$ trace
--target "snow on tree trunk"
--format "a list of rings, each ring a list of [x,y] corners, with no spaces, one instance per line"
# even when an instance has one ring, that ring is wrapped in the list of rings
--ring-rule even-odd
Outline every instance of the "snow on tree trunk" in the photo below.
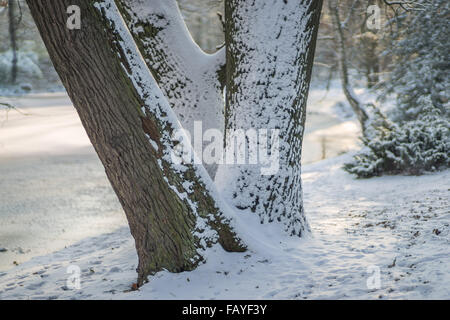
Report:
[[[301,236],[308,229],[302,202],[301,169],[301,152],[306,112],[306,106],[322,2],[311,0],[276,1],[272,0],[227,0],[225,4],[227,58],[226,125],[226,143],[228,151],[233,146],[237,130],[255,130],[260,133],[258,144],[260,158],[257,165],[249,164],[251,160],[247,155],[246,164],[226,165],[220,166],[216,181],[226,196],[238,209],[249,209],[259,214],[262,223],[281,221],[289,234]],[[274,156],[279,153],[279,162],[272,167],[275,171],[265,170],[271,163],[263,163],[261,156],[265,151],[265,129],[269,140],[273,142],[267,146]],[[272,129],[279,129],[279,148],[277,148],[276,134]],[[255,138],[247,136],[246,143]],[[246,148],[250,151],[249,143]]]
[[[187,164],[176,165],[170,158],[177,142],[172,139],[171,133],[181,128],[173,111],[170,107],[145,64],[113,0],[94,1],[78,0],[27,0],[28,4],[55,67],[75,107],[127,216],[131,232],[134,238],[139,259],[138,272],[138,285],[142,284],[148,275],[163,269],[175,272],[194,269],[203,258],[203,252],[207,247],[219,242],[226,251],[244,251],[245,247],[232,230],[233,217],[231,212],[224,207],[210,179],[202,166]],[[81,7],[82,21],[81,30],[69,30],[66,26],[67,8],[72,5]]]
[[[182,126],[194,137],[194,121],[202,121],[202,130],[217,129],[224,133],[224,101],[223,96],[225,57],[225,48],[211,55],[202,51],[192,38],[183,20],[175,0],[119,0],[119,7],[138,46],[149,68],[179,119]],[[204,165],[213,178],[218,165],[210,164]]]

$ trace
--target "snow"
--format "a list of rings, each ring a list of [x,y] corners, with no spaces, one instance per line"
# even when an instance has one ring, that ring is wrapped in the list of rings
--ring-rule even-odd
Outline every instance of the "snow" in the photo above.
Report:
[[[251,251],[244,253],[226,253],[218,245],[205,251],[207,262],[194,271],[175,274],[160,272],[137,292],[128,291],[136,280],[137,255],[124,215],[108,184],[102,168],[67,97],[53,94],[32,96],[8,101],[19,107],[27,116],[10,110],[7,122],[2,115],[0,131],[0,177],[0,198],[9,200],[0,204],[0,235],[5,236],[7,230],[13,233],[14,245],[0,243],[9,250],[0,254],[0,299],[270,299],[313,299],[334,298],[377,299],[450,298],[449,259],[449,206],[450,170],[419,176],[389,176],[364,180],[355,179],[340,168],[351,159],[352,153],[303,166],[302,173],[306,217],[310,223],[311,233],[307,238],[300,239],[283,236],[277,223],[260,225],[257,215],[238,211],[237,232],[245,236],[245,241],[252,244]],[[324,90],[312,88],[310,97],[305,135],[305,151],[311,158],[307,162],[320,160],[315,155],[319,133],[327,137],[341,134],[354,143],[358,134],[358,123],[333,117],[333,105],[345,99],[342,92],[334,88],[326,96]],[[67,268],[74,265],[81,268],[81,290],[67,288]],[[381,289],[367,289],[367,281],[372,274],[366,271],[373,266],[380,268]],[[184,183],[183,188],[189,193],[193,184]],[[327,157],[336,155],[338,150],[331,149]],[[21,226],[26,225],[26,235],[16,238],[23,233]],[[18,260],[19,266],[13,266],[10,259]],[[3,261],[9,261],[9,270],[4,267]],[[15,214],[14,222],[10,220],[8,214]],[[29,210],[39,200],[41,205]],[[22,181],[31,181],[25,186]]]
[[[122,49],[123,58],[127,66],[123,65],[125,71],[129,70],[128,75],[144,104],[145,116],[151,116],[155,117],[162,133],[159,142],[162,147],[162,155],[158,160],[161,166],[162,161],[172,168],[172,172],[177,176],[179,182],[186,179],[184,175],[187,169],[191,169],[193,175],[192,182],[196,183],[196,189],[205,192],[205,196],[211,198],[217,206],[217,213],[209,211],[201,216],[198,211],[198,201],[193,193],[183,189],[183,184],[176,184],[177,180],[172,177],[164,177],[169,187],[182,199],[187,200],[188,207],[195,216],[197,228],[194,235],[198,238],[201,244],[205,243],[210,244],[218,241],[217,231],[213,227],[215,219],[216,225],[224,223],[234,227],[235,213],[224,202],[220,200],[220,196],[213,182],[204,167],[195,160],[195,153],[190,164],[182,165],[173,163],[172,157],[176,144],[170,133],[176,131],[183,133],[183,128],[174,111],[170,106],[149,70],[139,51],[125,22],[113,0],[106,0],[97,2],[93,6],[104,13],[105,17],[117,33],[117,41]],[[195,259],[199,260],[204,248],[198,248]],[[246,245],[251,246],[247,241]]]
[[[232,39],[227,45],[228,54],[237,57],[229,70],[232,80],[228,85],[227,98],[230,107],[227,116],[227,130],[279,130],[279,143],[270,145],[279,155],[279,170],[273,175],[261,175],[261,161],[257,164],[243,164],[219,166],[215,181],[223,196],[237,208],[251,208],[259,217],[261,222],[268,223],[275,221],[284,221],[283,229],[290,234],[303,235],[309,231],[301,203],[302,193],[300,177],[301,173],[300,166],[294,165],[301,160],[301,149],[302,141],[298,137],[302,136],[304,127],[302,120],[304,115],[303,103],[306,99],[309,81],[305,81],[309,41],[314,36],[310,21],[314,10],[309,11],[310,2],[257,1],[243,3],[230,11],[230,27],[233,31]],[[227,133],[225,142],[227,146],[233,145],[233,136]],[[242,147],[250,154],[249,145]],[[258,145],[265,143],[258,140]]]
[[[139,35],[145,50],[146,63],[151,67],[152,71],[158,75],[160,87],[183,127],[194,137],[194,122],[201,121],[205,131],[209,129],[216,129],[224,133],[224,104],[217,75],[218,70],[225,64],[225,47],[211,55],[202,51],[192,38],[182,17],[175,0],[151,0],[145,2],[134,0],[126,2],[126,9],[131,18],[128,26],[132,33]],[[142,26],[144,22],[159,30],[152,38],[143,32]],[[207,164],[206,168],[212,177],[215,173],[216,166]],[[182,102],[179,97],[183,97]]]
[[[305,166],[303,171],[305,210],[311,225],[311,236],[302,239],[286,237],[274,231],[280,227],[272,224],[264,225],[252,234],[260,244],[252,250],[244,253],[226,253],[217,245],[206,251],[207,262],[194,271],[175,274],[163,271],[150,278],[150,282],[137,291],[129,291],[136,278],[137,259],[132,238],[127,227],[122,227],[112,233],[85,239],[60,251],[36,258],[0,274],[0,298],[5,299],[330,299],[434,299],[446,299],[450,298],[449,251],[449,239],[450,208],[449,204],[450,170],[421,176],[389,176],[358,181],[341,169],[343,163],[349,160],[351,153]],[[81,268],[81,290],[69,289],[66,282],[69,276],[67,269],[71,264]],[[378,267],[380,271],[380,288],[367,288],[367,282]],[[237,223],[253,224],[254,215],[242,214]]]
[[[303,143],[302,160],[302,164],[307,164],[328,158],[337,156],[350,151],[355,151],[360,149],[360,141],[361,129],[359,124],[354,116],[354,112],[348,104],[339,82],[335,82],[328,90],[319,84],[313,84],[310,90],[308,98],[307,113]],[[336,105],[342,105],[346,107],[352,115],[352,118],[343,117],[341,110],[337,111]],[[358,94],[367,94],[365,92],[358,90]]]
[[[0,246],[9,250],[1,253],[0,272],[13,266],[13,260],[22,263],[36,256],[45,255],[75,243],[85,238],[113,231],[119,226],[126,225],[126,219],[105,175],[104,170],[67,95],[60,93],[48,93],[4,98],[3,102],[9,103],[17,107],[21,112],[0,110],[0,199],[9,199],[0,203]],[[350,121],[341,122],[333,116],[331,106],[346,99],[341,90],[333,88],[328,95],[323,89],[313,88],[310,93],[304,147],[303,163],[311,163],[323,158],[322,141],[325,140],[325,157],[333,157],[345,151],[358,149],[358,125]],[[193,184],[186,182],[182,185],[189,194],[193,189]]]
[[[77,166],[92,155],[92,148],[85,134],[79,135],[80,125],[74,111],[56,106],[36,109],[21,120],[17,114],[7,122],[0,135],[0,187],[0,195],[16,196],[0,203],[0,209],[5,209],[0,218],[0,230],[19,230],[27,218],[29,242],[38,228],[56,236],[60,241],[52,246],[44,242],[34,244],[34,258],[0,273],[0,299],[333,299],[426,299],[450,297],[449,211],[450,170],[418,176],[388,176],[359,181],[341,169],[351,158],[353,152],[302,167],[303,193],[305,212],[311,228],[301,239],[284,235],[282,223],[261,224],[258,216],[250,212],[231,209],[220,196],[203,168],[195,166],[195,171],[206,185],[206,191],[218,200],[218,206],[233,220],[232,224],[250,249],[244,253],[226,253],[218,244],[201,251],[207,261],[194,271],[175,274],[163,271],[149,278],[150,282],[136,291],[129,291],[136,278],[137,258],[133,240],[120,212],[114,212],[118,205],[104,176],[96,176],[93,185],[92,173],[101,171],[96,156],[97,166]],[[360,132],[354,118],[334,116],[341,92],[316,103],[321,90],[312,90],[304,146],[310,153],[304,155],[303,162],[311,162],[357,148],[356,137]],[[63,226],[34,213],[44,208],[49,217],[64,208],[55,198],[45,199],[44,189],[61,188],[65,180],[56,178],[68,170],[75,176],[89,175],[90,180],[75,193],[80,202],[68,203],[73,211],[63,212],[70,235],[55,229]],[[136,50],[126,29],[121,26],[119,30],[127,58],[132,66],[130,76],[143,95],[162,102],[163,94],[149,76],[141,58],[131,58]],[[26,182],[33,187],[33,197],[43,203],[42,208],[22,207],[34,215],[17,215],[12,222],[9,215],[25,202],[20,188]],[[161,115],[161,120],[174,129],[181,127],[174,112],[163,102],[154,104],[150,102],[141,111]],[[45,158],[49,154],[60,156],[60,169],[54,172],[46,168],[46,180],[39,176],[44,166],[36,159]],[[77,217],[78,206],[83,202],[97,203],[102,198],[102,207],[92,207],[99,219],[94,221],[89,217]],[[189,199],[195,184],[185,180],[180,191],[174,185],[172,189],[196,211],[197,204]],[[172,42],[187,43],[186,55],[204,55],[185,33],[174,35]],[[12,254],[27,254],[27,249],[0,246],[0,258]],[[141,11],[142,16],[150,15],[161,10],[174,13],[173,1],[149,12]],[[307,148],[324,139],[325,154],[318,155]],[[80,270],[80,289],[71,289],[72,270]],[[120,25],[113,0],[106,0],[102,6],[114,7],[109,18]],[[162,146],[165,161],[172,147],[169,136],[164,136]],[[197,229],[205,229],[209,219],[197,219]],[[329,149],[326,140],[330,135],[339,141]],[[201,240],[214,238],[216,233],[209,229]],[[292,80],[279,76],[274,83],[284,84]],[[161,146],[149,137],[149,142],[157,151]],[[187,167],[174,165],[175,171],[181,174]],[[208,58],[220,60],[224,50]],[[277,17],[265,9],[264,13],[273,21]],[[70,239],[71,244],[63,248],[65,239]],[[260,41],[275,35],[263,34]],[[204,101],[212,101],[216,94],[212,94]],[[66,150],[78,150],[78,157]],[[238,123],[246,126],[247,116]],[[178,15],[168,20],[180,22]],[[194,65],[198,69],[210,69],[202,65]],[[45,118],[47,123],[42,123],[36,116]],[[36,181],[30,179],[30,174],[36,174]],[[280,119],[268,119],[274,124]],[[203,70],[200,77],[208,77]],[[96,194],[86,198],[87,192]],[[47,249],[38,250],[39,244]]]
[[[6,116],[6,111],[0,109],[0,247],[6,248],[7,252],[0,252],[0,271],[13,267],[13,261],[21,263],[35,256],[45,255],[75,243],[85,238],[114,231],[118,226],[127,224],[126,218],[116,196],[112,190],[103,168],[89,140],[77,114],[67,94],[57,94],[34,94],[19,98],[10,97],[4,101],[17,107],[22,113],[10,110]]]
[[[450,84],[448,74],[450,67],[447,58],[450,46],[446,36],[449,32],[448,15],[450,8],[449,2],[445,0],[433,0],[429,1],[418,1],[419,5],[427,6],[426,14],[421,10],[413,10],[402,28],[394,33],[391,41],[383,54],[392,56],[394,60],[398,60],[402,62],[393,65],[393,69],[382,84],[383,93],[380,98],[384,98],[389,94],[397,95],[396,103],[397,107],[392,113],[398,121],[413,120],[421,116],[423,107],[427,105],[423,100],[429,97],[435,107],[439,108],[443,116],[449,117],[449,104],[450,93],[448,89]]]
[[[361,177],[369,177],[384,174],[391,174],[400,172],[413,174],[417,174],[426,171],[434,171],[440,168],[448,168],[450,164],[450,122],[446,117],[441,115],[440,110],[432,104],[430,97],[426,97],[427,105],[423,106],[421,114],[417,119],[398,123],[393,122],[378,112],[374,113],[368,122],[366,132],[366,136],[363,140],[364,148],[356,154],[353,161],[345,165],[347,171]]]
[[[73,108],[65,95],[32,95],[30,97],[7,101],[19,107],[27,116],[10,110],[7,122],[1,114],[0,141],[0,198],[9,200],[0,204],[0,235],[4,236],[8,230],[14,234],[15,245],[0,243],[9,250],[0,254],[0,299],[284,299],[321,299],[326,298],[385,299],[446,299],[450,297],[449,256],[449,208],[450,170],[419,176],[388,176],[363,180],[357,180],[340,168],[351,159],[352,153],[303,166],[302,173],[306,216],[312,229],[309,237],[301,239],[285,237],[276,223],[260,225],[256,214],[238,212],[237,229],[253,247],[246,253],[226,253],[218,245],[205,251],[207,262],[194,271],[175,274],[160,272],[137,292],[128,291],[136,280],[137,258],[133,241],[123,214]],[[333,105],[345,99],[341,91],[333,88],[327,96],[324,90],[312,88],[310,97],[305,135],[305,149],[310,161],[316,161],[315,152],[319,133],[327,137],[341,134],[354,143],[358,134],[358,123],[333,117]],[[67,288],[67,268],[74,265],[81,268],[81,290]],[[372,274],[366,271],[373,266],[380,268],[381,289],[367,289],[367,281]],[[24,232],[20,225],[26,225],[26,234],[18,239],[16,235]],[[184,189],[189,193],[193,185],[185,182]],[[337,154],[337,150],[331,149],[327,157]],[[13,222],[4,213],[16,215]],[[18,266],[11,265],[12,257],[19,262]],[[9,261],[9,270],[4,268],[3,261]],[[38,200],[41,205],[30,209]]]

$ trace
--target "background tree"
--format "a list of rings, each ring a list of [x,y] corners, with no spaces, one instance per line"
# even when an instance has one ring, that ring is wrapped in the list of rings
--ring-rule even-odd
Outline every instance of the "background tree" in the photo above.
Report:
[[[114,1],[71,1],[29,0],[28,4],[57,71],[104,166],[108,177],[126,213],[139,257],[138,284],[142,284],[148,275],[163,269],[175,272],[193,269],[203,259],[202,252],[207,247],[218,242],[228,251],[241,251],[245,248],[230,227],[230,215],[226,208],[221,207],[211,182],[201,166],[189,164],[181,167],[174,164],[169,158],[177,142],[172,140],[171,132],[180,128],[176,118],[141,58],[122,20]],[[83,14],[83,27],[79,30],[66,29],[67,7],[76,3]]]
[[[449,3],[438,0],[424,1],[398,2],[384,1],[388,6],[393,7],[394,17],[388,24],[394,24],[388,39],[391,46],[385,48],[385,54],[391,57],[391,71],[380,86],[383,90],[381,102],[391,93],[396,99],[395,107],[389,112],[390,119],[378,111],[370,121],[368,129],[370,136],[363,139],[364,148],[355,155],[353,161],[344,166],[347,171],[361,177],[369,177],[384,174],[420,174],[424,172],[448,168],[450,164],[450,122],[448,109],[448,71],[450,65],[446,58],[449,47],[444,35],[448,33],[448,23]]]

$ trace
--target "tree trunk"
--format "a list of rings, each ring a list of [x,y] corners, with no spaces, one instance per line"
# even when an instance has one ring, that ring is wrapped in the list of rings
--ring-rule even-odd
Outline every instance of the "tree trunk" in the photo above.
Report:
[[[26,0],[54,65],[75,107],[127,216],[131,232],[134,238],[139,259],[138,272],[138,285],[142,284],[148,275],[163,269],[175,272],[194,269],[203,258],[202,253],[205,248],[218,242],[228,251],[244,251],[245,247],[236,236],[231,227],[233,221],[230,213],[221,205],[211,181],[202,166],[187,164],[177,166],[169,159],[177,144],[171,137],[171,133],[181,128],[174,114],[141,57],[131,36],[127,29],[113,0]],[[66,29],[67,9],[71,5],[78,5],[81,9],[81,30]]]
[[[15,0],[9,0],[8,5],[9,28],[10,39],[12,55],[11,74],[10,82],[13,84],[16,82],[17,78],[17,65],[18,61],[17,54],[17,38],[16,36],[17,30],[15,12],[15,7],[16,5]]]
[[[351,107],[355,113],[360,123],[362,129],[362,133],[365,134],[366,128],[366,124],[368,117],[363,105],[359,100],[354,91],[349,79],[345,37],[343,28],[342,28],[339,11],[339,7],[337,1],[329,0],[328,5],[332,18],[336,37],[336,41],[338,49],[338,54],[340,71],[340,75],[343,90],[346,97]]]
[[[194,121],[201,121],[204,131],[211,129],[217,129],[223,133],[224,129],[224,102],[223,95],[225,64],[225,48],[212,55],[204,53],[193,40],[184,22],[175,0],[118,0],[119,8],[149,68],[179,119],[185,129],[194,137]],[[211,177],[215,176],[217,165],[205,165]],[[207,146],[205,141],[203,147]]]
[[[225,0],[226,43],[227,47],[226,66],[227,70],[226,89],[226,143],[228,149],[234,145],[234,131],[241,130],[279,130],[279,149],[274,140],[270,145],[274,154],[279,153],[279,169],[268,175],[262,175],[261,164],[227,165],[220,167],[217,180],[226,195],[238,209],[249,209],[260,214],[261,223],[280,221],[289,234],[301,236],[308,229],[302,202],[301,169],[301,152],[306,112],[306,106],[322,2],[315,0],[296,0],[284,1],[262,0]],[[263,133],[258,142],[258,148],[266,146]],[[248,147],[246,152],[253,152]]]

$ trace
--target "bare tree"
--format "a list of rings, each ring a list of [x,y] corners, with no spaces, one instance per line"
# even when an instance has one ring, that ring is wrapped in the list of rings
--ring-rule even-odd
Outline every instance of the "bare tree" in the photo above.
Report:
[[[11,73],[10,82],[15,84],[17,77],[17,65],[18,61],[17,54],[17,28],[16,5],[16,0],[9,0],[8,3],[9,30],[12,55]]]
[[[363,134],[364,134],[368,117],[364,104],[360,101],[354,91],[350,81],[349,75],[346,45],[346,39],[341,20],[338,1],[336,0],[328,0],[328,8],[332,17],[338,51],[340,77],[344,93],[349,103],[357,117],[361,125]]]

